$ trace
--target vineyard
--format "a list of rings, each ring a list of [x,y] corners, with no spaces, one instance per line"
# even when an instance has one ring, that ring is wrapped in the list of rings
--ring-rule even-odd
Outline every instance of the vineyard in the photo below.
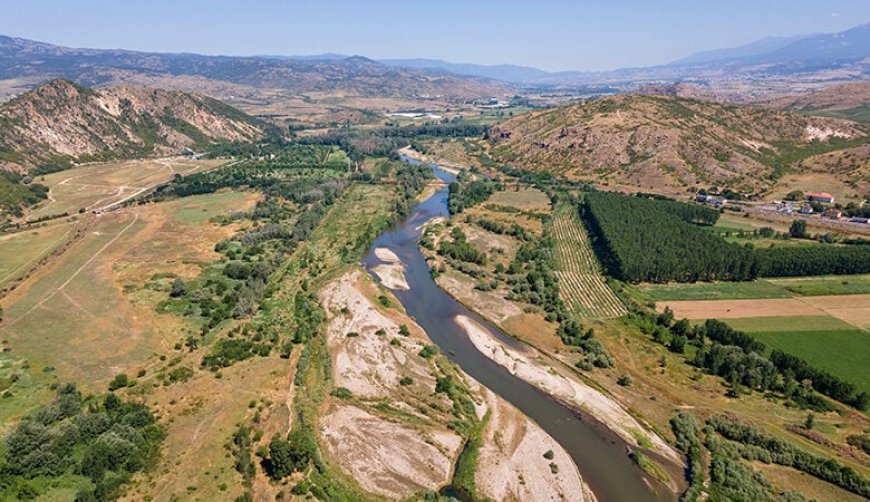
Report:
[[[606,284],[590,245],[588,236],[572,205],[563,202],[558,204],[553,214],[552,233],[555,240],[555,253],[559,268],[556,272],[559,282],[560,295],[568,308],[578,316],[589,318],[600,318],[617,317],[626,313],[625,307]]]

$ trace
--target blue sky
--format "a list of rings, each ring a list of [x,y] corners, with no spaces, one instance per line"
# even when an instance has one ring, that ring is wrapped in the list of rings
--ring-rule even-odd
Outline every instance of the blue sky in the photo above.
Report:
[[[839,31],[870,20],[870,0],[608,0],[602,1],[432,0],[426,1],[368,0],[364,1],[310,0],[306,1],[252,0],[6,0],[0,11],[0,33],[70,46],[235,55],[269,54],[296,55],[330,52],[365,55],[372,58],[423,57],[487,64],[507,63],[528,65],[550,70],[597,70],[666,63],[700,50],[733,46],[765,37]]]

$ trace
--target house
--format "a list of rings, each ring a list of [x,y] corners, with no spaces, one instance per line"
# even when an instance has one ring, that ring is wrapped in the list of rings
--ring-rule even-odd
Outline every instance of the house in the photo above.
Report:
[[[824,211],[821,216],[824,218],[832,219],[836,220],[841,218],[842,214],[842,212],[836,209],[831,208]]]
[[[813,213],[813,209],[811,205],[807,204],[803,204],[800,209],[798,213],[805,214],[811,214]]]
[[[849,221],[853,223],[857,223],[870,224],[870,218],[864,217],[851,217]]]
[[[715,197],[715,196],[704,194],[696,194],[695,201],[698,202],[708,204],[717,207],[723,206],[728,203],[727,199]]]
[[[821,192],[817,193],[807,193],[806,196],[807,200],[830,204],[835,202],[834,196],[825,192]]]

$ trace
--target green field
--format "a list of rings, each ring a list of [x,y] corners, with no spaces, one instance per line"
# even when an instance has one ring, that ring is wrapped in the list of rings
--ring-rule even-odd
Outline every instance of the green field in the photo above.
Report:
[[[792,316],[790,317],[762,317],[731,319],[725,321],[734,328],[743,331],[751,333],[762,332],[783,332],[806,331],[852,331],[855,327],[839,319],[829,316]]]
[[[863,275],[819,276],[796,278],[785,278],[761,279],[749,282],[686,283],[654,284],[644,284],[630,287],[640,298],[646,301],[713,300],[740,299],[758,299],[787,298],[795,296],[817,296],[863,294],[870,294],[870,274]]]
[[[870,392],[870,368],[867,363],[867,349],[870,345],[870,333],[860,330],[822,330],[757,332],[752,335],[773,348],[777,348],[804,359],[812,365],[829,372],[857,385],[861,390]]]
[[[758,280],[750,282],[730,282],[678,284],[660,284],[640,285],[633,287],[646,299],[652,301],[699,300],[741,299],[786,298],[793,296],[789,291],[764,280]]]
[[[853,294],[870,294],[870,274],[863,275],[839,276],[822,276],[799,278],[769,279],[770,283],[799,295],[804,296],[842,295]]]

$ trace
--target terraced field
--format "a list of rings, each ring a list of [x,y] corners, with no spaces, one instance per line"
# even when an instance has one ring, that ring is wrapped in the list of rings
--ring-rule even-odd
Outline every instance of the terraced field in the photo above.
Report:
[[[624,306],[605,282],[598,263],[591,248],[588,236],[574,209],[569,204],[561,203],[556,208],[553,215],[552,233],[556,241],[555,253],[559,269],[555,272],[559,280],[561,298],[570,310],[580,317],[591,318],[608,318],[621,316],[627,312]]]

